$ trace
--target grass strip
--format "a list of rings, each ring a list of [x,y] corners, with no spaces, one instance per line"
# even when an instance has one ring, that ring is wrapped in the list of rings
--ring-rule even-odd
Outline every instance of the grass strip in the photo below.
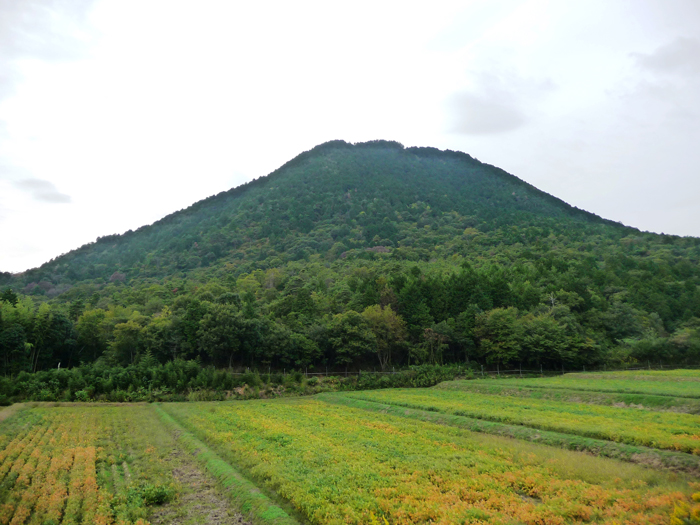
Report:
[[[267,525],[299,525],[298,521],[291,517],[280,507],[276,505],[255,485],[242,476],[239,472],[210,449],[201,441],[185,429],[169,414],[158,405],[153,405],[157,415],[165,425],[178,433],[178,442],[202,464],[211,474],[217,478],[223,487],[227,496],[236,504],[239,510],[256,524]]]
[[[632,394],[612,392],[603,392],[558,388],[547,389],[529,385],[524,387],[517,378],[505,380],[459,380],[443,382],[432,388],[439,390],[465,391],[484,394],[581,403],[621,407],[629,407],[657,411],[667,411],[700,414],[700,400],[691,398],[673,397],[655,394]]]
[[[648,466],[700,476],[700,458],[692,455],[672,452],[550,431],[540,430],[528,427],[488,421],[469,417],[416,409],[347,397],[342,394],[327,393],[314,396],[319,400],[329,403],[412,419],[462,428],[471,431],[497,435],[534,442],[560,448],[585,452],[598,456],[606,457]]]

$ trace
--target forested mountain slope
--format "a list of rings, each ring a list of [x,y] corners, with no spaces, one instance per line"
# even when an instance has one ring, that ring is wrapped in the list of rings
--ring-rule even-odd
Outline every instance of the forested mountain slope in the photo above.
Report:
[[[479,162],[464,153],[444,152],[431,148],[404,148],[398,143],[380,141],[355,145],[335,140],[300,155],[270,175],[199,202],[156,223],[122,235],[107,236],[20,276],[20,282],[76,283],[88,279],[109,279],[115,271],[124,273],[127,278],[142,276],[162,277],[181,271],[214,265],[223,260],[237,262],[237,272],[273,265],[280,261],[267,261],[273,256],[283,261],[298,260],[315,253],[336,255],[350,249],[380,246],[392,248],[414,246],[425,237],[426,227],[451,226],[450,234],[462,234],[465,227],[488,233],[507,225],[570,228],[582,224],[614,224],[572,207],[497,168]],[[418,243],[432,248],[431,234],[427,241]],[[542,232],[536,231],[529,236],[540,236]]]
[[[384,366],[414,362],[469,361],[561,366],[647,359],[685,360],[700,357],[698,322],[700,315],[700,240],[643,233],[577,209],[500,170],[461,153],[425,148],[406,148],[395,142],[378,141],[353,145],[334,140],[303,153],[268,176],[204,200],[134,232],[104,238],[19,275],[5,276],[3,285],[12,288],[1,304],[0,346],[8,372],[97,360],[126,364],[148,354],[160,360],[195,358],[218,365],[353,366],[371,362]]]

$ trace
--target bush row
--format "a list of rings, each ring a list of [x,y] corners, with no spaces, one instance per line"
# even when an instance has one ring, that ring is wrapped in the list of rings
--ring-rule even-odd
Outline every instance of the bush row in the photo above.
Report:
[[[247,371],[242,373],[202,366],[196,361],[177,360],[163,364],[155,363],[147,364],[141,363],[125,367],[111,367],[88,365],[70,369],[57,369],[33,373],[23,372],[14,377],[0,378],[0,404],[25,401],[99,401],[122,402],[153,401],[199,401],[311,394],[326,391],[367,390],[381,388],[412,387],[426,387],[459,377],[472,377],[472,371],[464,366],[450,365],[422,365],[387,374],[360,372],[356,375],[342,376],[331,375],[310,377],[301,371],[261,373],[257,371]]]

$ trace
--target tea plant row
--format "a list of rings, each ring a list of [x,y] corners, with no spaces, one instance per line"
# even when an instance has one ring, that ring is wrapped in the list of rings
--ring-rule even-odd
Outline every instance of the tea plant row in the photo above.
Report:
[[[4,426],[0,454],[0,525],[11,525],[52,523],[65,525],[92,524],[147,525],[148,504],[164,502],[173,495],[173,489],[165,483],[161,459],[153,446],[144,446],[134,429],[148,429],[148,415],[140,409],[98,408],[37,408],[22,412]]]

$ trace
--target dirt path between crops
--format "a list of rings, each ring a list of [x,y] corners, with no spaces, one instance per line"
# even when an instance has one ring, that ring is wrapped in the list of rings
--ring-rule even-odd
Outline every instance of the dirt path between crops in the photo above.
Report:
[[[219,491],[213,478],[204,471],[188,454],[178,448],[173,450],[166,460],[172,467],[173,476],[180,485],[180,495],[176,500],[157,509],[150,518],[150,522],[154,525],[193,525],[200,524],[223,525],[252,525],[252,522],[243,517],[232,505],[226,497]]]

